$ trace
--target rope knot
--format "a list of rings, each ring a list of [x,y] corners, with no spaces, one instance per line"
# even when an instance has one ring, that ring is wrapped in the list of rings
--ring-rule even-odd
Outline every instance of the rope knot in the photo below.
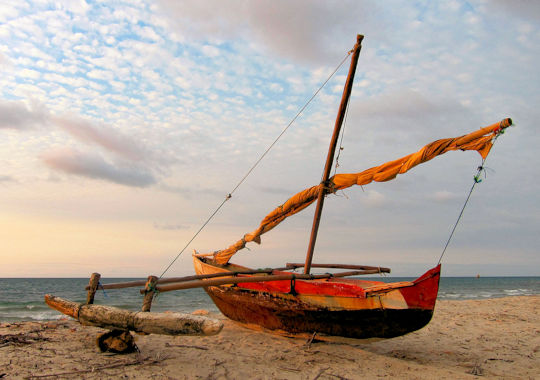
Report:
[[[105,293],[105,289],[99,280],[98,283],[97,289],[100,289],[101,287],[101,291],[102,290],[105,297],[108,298],[108,296],[106,292]]]
[[[326,193],[330,193],[335,194],[337,190],[336,191],[335,184],[329,179],[326,181],[321,182],[321,186],[322,185],[325,192]]]

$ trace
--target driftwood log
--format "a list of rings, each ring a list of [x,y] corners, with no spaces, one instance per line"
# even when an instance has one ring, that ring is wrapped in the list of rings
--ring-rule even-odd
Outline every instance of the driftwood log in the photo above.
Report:
[[[93,304],[86,305],[70,301],[51,295],[45,295],[45,301],[50,307],[78,320],[83,325],[95,326],[113,330],[117,329],[154,334],[177,335],[214,335],[219,333],[224,325],[221,321],[201,316],[174,312],[168,313],[140,312],[133,312],[113,307]]]

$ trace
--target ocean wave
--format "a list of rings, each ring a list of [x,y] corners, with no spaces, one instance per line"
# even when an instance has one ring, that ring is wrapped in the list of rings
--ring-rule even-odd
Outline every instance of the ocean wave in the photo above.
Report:
[[[0,321],[12,322],[15,321],[42,321],[59,320],[67,317],[62,314],[56,313],[52,311],[45,311],[41,312],[17,313],[0,313]]]
[[[467,293],[459,293],[439,291],[438,299],[452,299],[456,300],[475,299],[483,299],[496,298],[516,296],[525,296],[538,294],[531,289],[499,289],[501,290],[489,291],[482,291]]]
[[[529,295],[533,294],[532,290],[530,289],[504,289],[503,292],[507,294],[512,296],[515,295],[521,295],[526,296],[524,295]]]

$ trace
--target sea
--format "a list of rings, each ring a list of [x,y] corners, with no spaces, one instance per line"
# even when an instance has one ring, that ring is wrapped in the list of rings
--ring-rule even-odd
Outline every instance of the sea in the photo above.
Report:
[[[62,314],[49,308],[44,302],[44,294],[51,294],[78,302],[86,302],[86,293],[84,289],[88,282],[88,278],[0,278],[0,322],[37,321],[45,321],[63,318]],[[441,277],[438,299],[447,300],[485,299],[518,296],[540,295],[540,277]],[[196,310],[203,309],[213,313],[220,313],[203,289],[197,288],[187,290],[159,293],[152,303],[152,311],[172,311],[190,313]],[[95,298],[95,303],[113,306],[135,311],[140,310],[142,303],[142,297],[139,292],[139,288],[99,290]],[[377,277],[376,280],[385,281],[413,281],[413,277]],[[131,281],[141,279],[111,278],[104,278],[101,283],[109,283]]]

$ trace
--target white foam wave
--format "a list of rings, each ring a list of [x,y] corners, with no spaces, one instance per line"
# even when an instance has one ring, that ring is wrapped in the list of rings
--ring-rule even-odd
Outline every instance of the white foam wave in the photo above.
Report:
[[[65,318],[64,314],[60,314],[53,312],[46,311],[42,312],[32,312],[4,313],[0,313],[0,320],[7,321],[11,320],[26,321],[38,321],[59,320]]]

